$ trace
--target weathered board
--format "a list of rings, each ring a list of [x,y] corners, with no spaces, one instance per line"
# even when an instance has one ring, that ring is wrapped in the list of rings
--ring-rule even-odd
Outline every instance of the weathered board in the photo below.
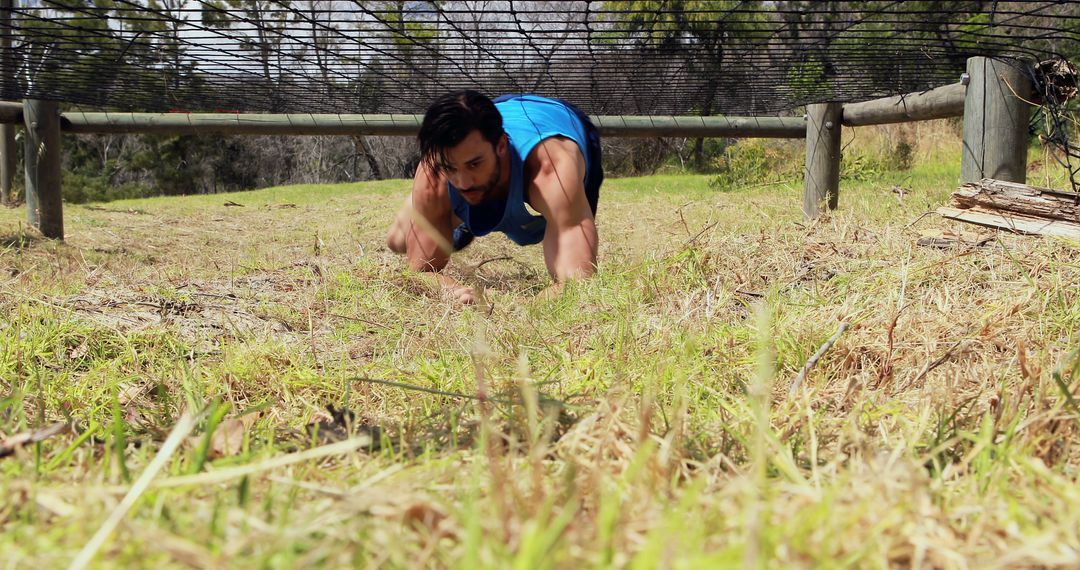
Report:
[[[977,183],[962,184],[953,195],[952,206],[939,208],[938,213],[948,218],[1022,233],[1060,236],[1080,239],[1080,196],[1073,194],[1011,182],[986,178]]]

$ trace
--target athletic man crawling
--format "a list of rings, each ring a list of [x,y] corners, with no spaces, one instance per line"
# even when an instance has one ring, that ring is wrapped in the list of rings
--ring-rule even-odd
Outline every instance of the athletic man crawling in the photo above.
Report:
[[[544,294],[557,293],[567,280],[591,276],[595,270],[598,239],[594,216],[603,175],[598,131],[581,111],[562,101],[531,95],[508,95],[492,100],[476,91],[461,91],[438,98],[427,110],[418,137],[421,156],[410,198],[398,213],[386,237],[389,249],[405,254],[411,270],[434,273],[444,291],[465,305],[476,301],[476,292],[441,272],[453,252],[465,248],[475,237],[499,230],[520,246],[543,243],[545,263],[555,283]],[[526,204],[541,215],[531,214]]]

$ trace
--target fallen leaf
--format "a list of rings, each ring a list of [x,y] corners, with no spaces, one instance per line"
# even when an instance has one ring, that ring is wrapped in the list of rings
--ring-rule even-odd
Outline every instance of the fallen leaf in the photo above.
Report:
[[[147,390],[147,386],[134,383],[128,383],[120,385],[117,397],[119,405],[124,406],[132,402],[142,395]]]
[[[156,426],[150,419],[146,417],[140,409],[133,405],[125,406],[123,418],[126,424],[136,433],[151,432],[156,430]]]
[[[943,249],[949,249],[960,246],[975,247],[982,246],[992,240],[992,236],[985,234],[963,231],[943,230],[935,230],[931,229],[920,231],[921,238],[917,241],[917,245],[925,247],[931,247]]]
[[[401,515],[403,523],[413,528],[422,528],[435,529],[448,516],[436,505],[429,502],[414,502],[403,509]]]
[[[67,358],[71,361],[75,361],[80,359],[84,357],[88,354],[89,350],[89,339],[84,339],[79,345],[71,350]]]
[[[256,419],[254,415],[247,415],[240,418],[231,418],[221,422],[215,429],[210,441],[208,455],[210,459],[235,455],[241,451],[246,433]]]
[[[36,493],[34,498],[39,508],[60,517],[66,517],[71,515],[75,512],[75,508],[58,497],[40,491]]]

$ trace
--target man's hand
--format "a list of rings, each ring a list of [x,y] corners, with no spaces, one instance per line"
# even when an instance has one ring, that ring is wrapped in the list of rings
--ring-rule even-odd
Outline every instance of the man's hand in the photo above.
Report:
[[[437,294],[444,298],[466,305],[472,305],[480,301],[480,295],[471,287],[461,283],[451,277],[438,272],[420,272],[414,275],[426,290]]]
[[[562,295],[565,288],[565,281],[557,282],[545,288],[536,295],[536,299],[549,300],[554,299]]]
[[[465,305],[471,305],[477,302],[478,296],[472,287],[460,283],[448,276],[441,273],[436,273],[442,292],[451,299]]]

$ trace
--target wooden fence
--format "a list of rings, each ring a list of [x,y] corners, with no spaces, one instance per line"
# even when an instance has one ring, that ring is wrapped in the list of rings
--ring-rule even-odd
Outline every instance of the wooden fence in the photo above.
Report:
[[[604,137],[644,137],[667,136],[699,137],[806,138],[803,210],[807,217],[816,217],[825,209],[838,207],[841,150],[840,128],[964,116],[961,182],[975,182],[985,177],[1025,183],[1028,124],[1032,86],[1023,70],[1001,61],[976,56],[968,61],[967,72],[961,82],[924,92],[851,104],[831,102],[808,105],[805,117],[665,117],[595,116],[591,117]],[[29,222],[50,238],[63,239],[60,162],[61,133],[122,133],[269,135],[382,135],[415,136],[420,126],[421,115],[228,114],[60,113],[56,101],[28,100],[21,103],[0,103],[0,125],[24,124],[26,199]],[[13,176],[14,139],[0,135],[0,177],[7,186]]]

